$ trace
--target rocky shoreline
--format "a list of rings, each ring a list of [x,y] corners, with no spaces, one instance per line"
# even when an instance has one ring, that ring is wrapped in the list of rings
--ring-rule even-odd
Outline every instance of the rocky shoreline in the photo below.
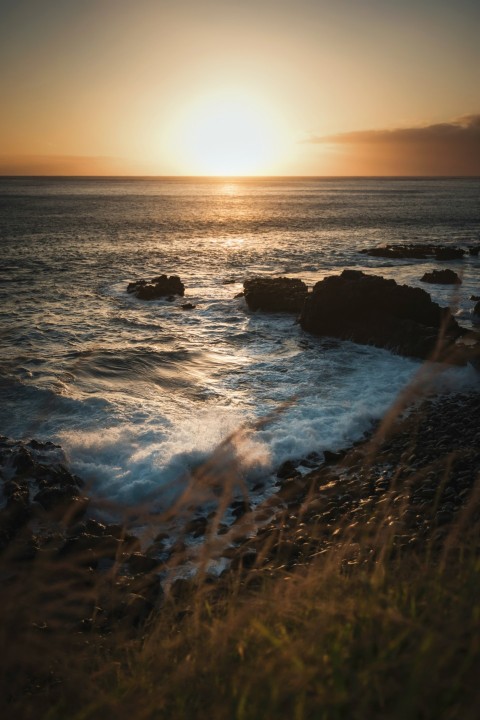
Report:
[[[467,394],[456,394],[429,399],[410,407],[404,415],[397,416],[395,411],[384,419],[370,438],[305,476],[293,475],[285,480],[276,498],[281,504],[283,512],[280,523],[278,518],[260,529],[256,537],[242,543],[237,565],[245,558],[247,566],[259,573],[292,568],[309,563],[318,553],[323,553],[345,541],[354,546],[358,540],[358,556],[348,559],[351,564],[374,560],[383,551],[402,552],[409,548],[425,551],[433,547],[439,548],[450,534],[465,525],[477,525],[480,519],[480,391]]]
[[[413,547],[441,544],[469,507],[468,523],[479,521],[475,486],[480,470],[480,393],[476,391],[417,402],[410,396],[408,415],[402,418],[405,405],[392,411],[366,440],[342,453],[313,453],[307,458],[292,459],[277,469],[277,487],[261,502],[242,485],[229,479],[224,453],[215,454],[193,475],[192,486],[179,505],[157,517],[147,508],[131,510],[142,536],[130,524],[106,521],[80,479],[71,472],[61,448],[50,442],[18,441],[0,436],[0,562],[3,582],[2,593],[23,595],[40,567],[45,577],[66,580],[64,595],[80,592],[80,601],[69,604],[69,613],[61,613],[68,628],[105,633],[122,622],[131,632],[170,599],[179,599],[199,582],[215,583],[219,591],[234,571],[252,578],[294,568],[335,547],[347,537],[350,544],[358,533],[362,535],[362,554],[349,562],[371,561],[386,545],[394,552]],[[458,325],[447,310],[433,303],[428,293],[353,269],[318,282],[310,293],[302,280],[283,278],[260,278],[245,281],[245,299],[251,310],[299,313],[302,328],[315,334],[344,338],[398,350],[399,354],[461,363],[478,362],[478,336],[472,337],[473,347],[458,347],[457,340],[473,334]],[[178,276],[160,276],[131,283],[127,290],[143,300],[184,295],[184,286]],[[40,603],[31,609],[37,625],[48,627],[50,609]],[[443,354],[439,353],[437,337],[443,333]],[[376,536],[363,542],[370,531]],[[211,511],[202,510],[210,501]]]
[[[51,443],[0,441],[0,456],[3,505],[0,511],[2,593],[23,591],[31,576],[41,568],[48,568],[48,576],[66,580],[65,593],[73,591],[69,583],[89,591],[65,616],[64,622],[77,631],[109,632],[113,624],[133,630],[170,599],[180,599],[198,582],[216,583],[219,593],[234,571],[242,573],[249,581],[301,566],[346,540],[354,547],[356,534],[363,536],[358,555],[350,557],[349,563],[369,562],[388,546],[390,553],[442,545],[454,528],[479,522],[478,485],[480,474],[480,391],[431,398],[410,406],[403,416],[394,409],[367,439],[343,453],[328,453],[318,468],[306,472],[308,465],[318,464],[320,457],[285,463],[278,471],[278,491],[253,508],[247,498],[230,504],[233,522],[224,524],[220,511],[207,517],[190,516],[175,543],[164,532],[147,548],[122,525],[97,520],[88,516],[89,502],[80,479],[69,472],[60,448]],[[49,624],[49,610],[38,605],[31,609],[36,622]],[[186,564],[198,563],[195,573],[186,576],[177,570]]]

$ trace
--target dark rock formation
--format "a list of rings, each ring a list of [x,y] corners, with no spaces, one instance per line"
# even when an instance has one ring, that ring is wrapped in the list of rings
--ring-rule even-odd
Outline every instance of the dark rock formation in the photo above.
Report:
[[[330,276],[317,283],[306,300],[300,319],[302,328],[317,335],[334,337],[390,349],[400,354],[424,359],[429,357],[435,348],[440,328],[446,325],[445,341],[448,345],[466,332],[449,315],[449,311],[434,303],[424,290],[398,285],[395,281],[353,270],[346,270],[339,276]]]
[[[388,244],[383,246],[361,250],[361,253],[374,257],[379,257],[393,259],[403,259],[407,258],[418,259],[451,260],[460,259],[465,255],[465,250],[459,247],[455,247],[425,244]]]
[[[1,494],[4,499],[3,506],[0,510],[0,550],[5,548],[14,537],[23,530],[32,517],[44,514],[54,522],[62,519],[65,524],[72,523],[85,513],[89,499],[83,496],[83,481],[71,473],[65,465],[65,457],[60,447],[50,442],[44,443],[33,440],[28,443],[0,437],[0,478]]]
[[[249,279],[244,282],[244,287],[245,297],[248,307],[252,310],[258,310],[278,312],[279,311],[297,313],[301,311],[308,292],[306,284],[302,280],[283,277],[277,278],[255,278]]]
[[[188,310],[195,309],[196,307],[196,305],[191,303],[185,303],[181,305],[181,309],[184,310]]]
[[[296,465],[292,460],[287,460],[280,465],[276,474],[277,478],[282,479],[293,478],[301,476],[301,473],[296,469]]]
[[[421,279],[422,282],[437,284],[461,284],[462,282],[461,278],[453,271],[449,269],[443,270],[433,270],[424,274]]]
[[[167,277],[167,275],[162,275],[153,278],[149,281],[143,279],[129,283],[127,287],[127,292],[132,293],[138,298],[144,300],[151,300],[161,298],[165,298],[169,299],[175,295],[184,296],[185,287],[178,276],[174,275]]]
[[[469,248],[469,252],[471,256],[478,256],[480,252],[480,244],[479,244],[472,246]]]
[[[3,591],[8,594],[10,588],[26,599],[32,590],[32,576],[36,584],[29,611],[41,619],[42,627],[61,627],[67,632],[111,631],[112,626],[130,634],[147,620],[151,612],[162,600],[162,590],[158,573],[161,569],[159,560],[142,553],[139,540],[115,523],[105,524],[84,516],[89,500],[83,494],[83,481],[68,470],[65,457],[60,447],[51,443],[14,441],[0,436],[0,559]],[[44,587],[45,593],[38,592],[39,587]],[[62,590],[49,590],[61,586]]]
[[[476,317],[477,315],[480,320],[480,301],[476,303],[476,304],[474,307],[473,312]]]

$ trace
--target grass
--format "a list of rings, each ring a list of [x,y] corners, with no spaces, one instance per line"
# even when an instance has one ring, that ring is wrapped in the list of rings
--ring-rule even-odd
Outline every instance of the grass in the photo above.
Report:
[[[3,615],[13,624],[7,652],[13,651],[17,673],[24,672],[3,717],[59,720],[185,718],[246,720],[280,718],[335,720],[342,718],[441,718],[469,720],[478,717],[480,658],[480,561],[477,532],[471,529],[441,557],[416,550],[378,561],[350,564],[348,541],[287,573],[282,567],[268,573],[253,570],[234,573],[220,584],[196,583],[178,600],[169,599],[145,628],[131,635],[119,624],[106,634],[72,632],[60,624],[49,632],[37,626],[23,645],[19,635],[22,622],[5,606]],[[10,691],[18,684],[19,676],[10,677]],[[38,596],[26,599],[26,606],[41,600]],[[41,584],[43,577],[31,580]]]
[[[276,517],[277,533],[268,535],[253,567],[234,569],[212,583],[204,573],[175,593],[168,594],[146,623],[134,627],[128,616],[113,617],[107,628],[87,631],[77,623],[83,607],[94,608],[121,582],[121,572],[87,574],[45,547],[30,564],[3,557],[0,593],[3,619],[0,640],[3,656],[0,681],[3,718],[19,720],[191,720],[384,720],[477,720],[480,701],[480,546],[478,528],[480,489],[477,477],[467,505],[444,530],[398,547],[395,543],[406,507],[386,492],[384,501],[366,509],[357,525],[341,515],[329,527],[329,542],[322,544],[325,530],[317,511],[309,513],[308,497],[295,516]],[[439,460],[439,498],[452,465],[450,456]],[[307,540],[293,562],[287,550],[299,537]],[[399,468],[396,478],[400,498],[408,484]],[[327,485],[322,496],[312,498],[314,508],[330,497]],[[366,452],[363,472],[368,475],[374,461]],[[226,446],[217,453],[223,464],[230,456]],[[202,494],[209,473],[199,474]],[[276,562],[268,561],[278,540]],[[405,451],[408,456],[413,448],[406,441]],[[371,447],[380,452],[382,448],[374,441]],[[211,473],[218,485],[218,472]]]

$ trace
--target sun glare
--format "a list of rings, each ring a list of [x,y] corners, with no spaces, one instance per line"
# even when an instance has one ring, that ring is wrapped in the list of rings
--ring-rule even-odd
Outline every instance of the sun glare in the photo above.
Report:
[[[273,119],[273,113],[251,98],[220,96],[201,100],[189,107],[177,129],[178,144],[183,164],[189,174],[228,176],[266,174],[271,173],[281,150],[279,127]]]

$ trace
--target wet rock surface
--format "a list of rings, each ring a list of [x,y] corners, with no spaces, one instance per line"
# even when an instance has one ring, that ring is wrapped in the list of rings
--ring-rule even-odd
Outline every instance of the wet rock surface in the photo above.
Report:
[[[79,591],[79,600],[72,605],[61,622],[79,631],[107,633],[121,626],[127,634],[136,631],[165,600],[161,582],[174,570],[173,579],[166,589],[168,602],[186,602],[198,579],[175,575],[175,569],[197,557],[201,565],[204,551],[215,561],[225,563],[217,575],[203,574],[204,582],[215,583],[220,594],[231,573],[240,573],[254,585],[256,578],[301,567],[322,553],[335,549],[345,539],[354,544],[357,532],[359,550],[346,564],[369,563],[387,542],[393,553],[440,546],[458,522],[479,523],[480,507],[475,489],[480,479],[480,392],[445,396],[419,404],[385,428],[381,423],[369,438],[347,451],[312,453],[308,458],[286,461],[277,471],[278,491],[256,506],[245,499],[232,500],[229,506],[231,521],[227,525],[214,513],[187,518],[177,539],[168,531],[159,533],[147,551],[141,549],[139,540],[120,525],[97,520],[84,514],[72,514],[63,497],[49,508],[34,499],[41,489],[74,488],[73,499],[84,489],[81,480],[69,472],[61,448],[50,443],[22,443],[0,438],[0,460],[3,504],[0,516],[2,527],[2,550],[0,554],[5,592],[22,577],[28,587],[33,572],[46,566],[54,582],[65,583],[60,599]],[[33,614],[48,625],[39,606]],[[62,507],[63,515],[54,510]]]
[[[274,312],[288,312],[297,313],[301,311],[308,292],[306,284],[302,280],[283,277],[276,278],[252,278],[244,281],[244,294],[248,307],[252,310],[258,310]]]
[[[433,270],[424,274],[421,279],[422,282],[437,284],[461,284],[462,281],[458,274],[453,271],[449,269],[443,270]]]
[[[408,244],[388,244],[378,247],[370,248],[359,251],[367,256],[394,259],[422,259],[449,260],[460,259],[464,257],[466,253],[465,249],[459,247],[414,243]]]
[[[398,285],[395,281],[353,270],[344,270],[341,275],[330,276],[317,283],[306,299],[300,318],[302,328],[317,335],[335,337],[389,349],[400,354],[424,359],[429,357],[435,349],[440,329],[445,326],[445,339],[448,346],[464,333],[455,320],[449,316],[449,311],[434,303],[424,290],[403,285]]]
[[[133,628],[147,619],[149,613],[160,601],[162,592],[158,575],[159,561],[142,554],[139,540],[118,524],[100,522],[85,515],[90,504],[83,481],[69,470],[61,447],[50,442],[23,442],[0,437],[0,567],[3,579],[2,592],[14,592],[22,582],[30,586],[30,577],[35,574],[55,587],[62,588],[47,607],[41,601],[30,609],[33,616],[38,615],[45,627],[62,615],[62,626],[85,631],[94,628],[107,632],[112,623],[125,622],[125,628]],[[30,592],[37,592],[40,588],[30,588]],[[65,601],[69,609],[61,609]]]
[[[450,536],[466,525],[480,522],[480,503],[477,490],[480,479],[480,392],[470,394],[458,394],[424,402],[405,417],[397,419],[386,432],[382,426],[368,441],[350,450],[336,462],[329,463],[301,478],[284,478],[276,497],[278,501],[274,509],[271,521],[261,527],[255,537],[246,540],[228,554],[234,568],[245,571],[249,578],[291,569],[307,563],[345,541],[357,551],[344,562],[348,565],[371,561],[388,546],[391,552],[406,552],[411,549],[432,553],[441,548]],[[248,565],[242,565],[242,557],[248,557]]]
[[[185,287],[178,276],[174,275],[170,276],[165,275],[161,275],[151,279],[150,281],[143,279],[129,283],[127,287],[127,292],[133,294],[138,298],[144,300],[152,300],[160,298],[165,298],[170,299],[177,295],[184,297]]]
[[[28,442],[16,442],[0,436],[0,480],[2,501],[0,511],[0,550],[5,548],[31,519],[49,517],[53,520],[64,519],[65,525],[71,524],[85,513],[88,506],[88,499],[85,495],[82,480],[70,472],[66,466],[66,459],[60,447],[50,442],[42,443],[35,440]]]

